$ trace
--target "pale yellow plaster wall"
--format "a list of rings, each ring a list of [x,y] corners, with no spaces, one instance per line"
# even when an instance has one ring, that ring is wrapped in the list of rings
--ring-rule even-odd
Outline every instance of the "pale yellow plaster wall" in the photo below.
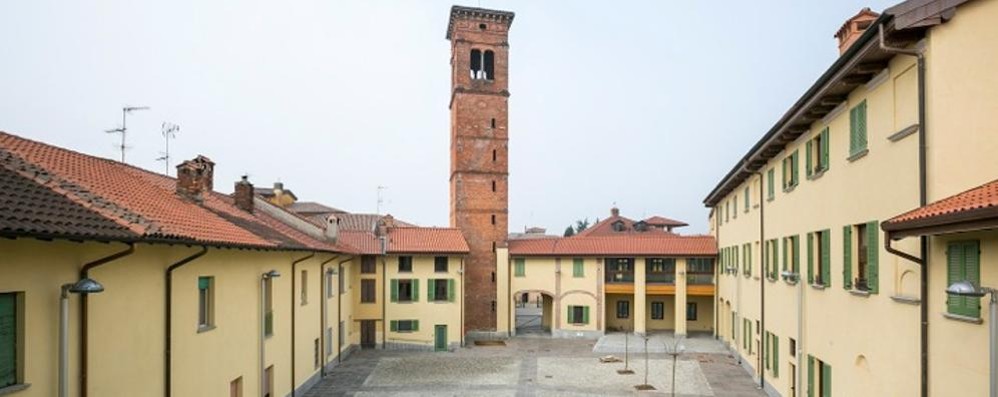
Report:
[[[626,330],[629,331],[634,331],[634,297],[630,294],[607,294],[605,298],[606,302],[605,308],[606,332]],[[630,302],[630,315],[626,318],[617,318],[616,314],[617,302],[621,300],[625,300]]]
[[[742,355],[742,319],[761,320],[760,283],[766,283],[766,330],[775,333],[785,344],[790,337],[797,339],[798,288],[804,287],[805,322],[802,349],[833,366],[833,390],[844,395],[917,395],[918,368],[910,364],[918,361],[917,306],[892,301],[891,296],[911,295],[910,280],[917,280],[918,267],[879,249],[879,295],[858,296],[843,290],[843,226],[871,221],[882,221],[918,206],[917,153],[917,135],[911,135],[896,142],[886,139],[911,118],[909,113],[896,117],[895,93],[912,92],[913,80],[905,76],[914,61],[908,57],[895,57],[889,64],[889,73],[880,85],[859,87],[850,95],[841,111],[813,124],[810,132],[793,142],[761,171],[775,168],[775,200],[765,200],[765,239],[781,239],[779,267],[782,271],[782,237],[800,235],[802,279],[806,285],[806,233],[826,229],[831,233],[831,287],[825,290],[760,278],[763,267],[759,233],[759,189],[765,189],[757,177],[750,180],[750,211],[744,212],[744,184],[722,201],[737,200],[738,218],[731,217],[714,230],[721,248],[739,246],[739,272],[718,277],[718,296],[732,304],[731,310],[737,312],[736,327],[737,343],[732,343]],[[812,180],[805,176],[805,142],[827,126],[830,130],[830,168],[822,175]],[[865,99],[868,103],[868,154],[849,162],[849,110]],[[799,150],[799,185],[788,193],[782,190],[781,160],[795,150]],[[752,244],[752,276],[744,277],[744,243]],[[783,395],[789,393],[788,371],[780,371],[780,379],[770,380]],[[730,314],[726,314],[719,336],[730,342]],[[915,242],[903,241],[895,245],[908,252],[917,252]],[[722,218],[726,217],[725,209],[720,206],[714,212]],[[789,353],[781,349],[779,360],[786,361]],[[901,275],[913,275],[905,285]],[[907,328],[897,324],[913,324]]]
[[[434,346],[435,325],[443,325],[447,327],[447,344],[460,344],[462,339],[462,308],[463,286],[462,280],[463,258],[458,256],[448,256],[448,272],[434,272],[434,256],[412,256],[412,272],[399,272],[398,263],[399,255],[388,255],[386,259],[388,280],[399,279],[419,279],[418,302],[390,302],[390,292],[384,296],[388,300],[385,319],[386,323],[393,320],[419,320],[419,330],[411,332],[393,332],[387,329],[387,342],[420,345],[430,348]],[[428,301],[428,285],[430,279],[453,279],[455,285],[453,301]]]

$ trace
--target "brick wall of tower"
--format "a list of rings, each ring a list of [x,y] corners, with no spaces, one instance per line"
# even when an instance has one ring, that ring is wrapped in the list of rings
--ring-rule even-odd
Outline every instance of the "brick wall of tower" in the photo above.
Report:
[[[496,299],[496,262],[495,247],[505,247],[508,233],[508,84],[508,47],[507,40],[508,24],[489,19],[460,16],[454,20],[450,33],[452,45],[451,150],[450,200],[450,223],[461,230],[470,247],[470,253],[465,262],[465,331],[494,331],[496,327],[496,313],[493,306]],[[473,79],[470,72],[470,54],[473,49],[494,51],[494,78],[490,80]]]

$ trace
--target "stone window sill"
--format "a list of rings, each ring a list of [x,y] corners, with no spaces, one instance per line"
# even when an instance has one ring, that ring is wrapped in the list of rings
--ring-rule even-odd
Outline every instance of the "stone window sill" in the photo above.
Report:
[[[850,288],[849,293],[855,296],[865,297],[869,297],[870,296],[870,292],[856,289],[851,289]]]
[[[814,172],[810,175],[808,177],[809,180],[816,180],[823,176],[827,169],[823,169],[816,172]]]
[[[972,317],[955,314],[949,313],[941,313],[945,318],[953,320],[958,321],[974,324],[983,324],[983,319],[975,317]]]
[[[772,196],[768,197],[767,198],[767,202],[770,202],[774,200],[776,198]]]
[[[198,333],[203,333],[211,331],[215,329],[217,327],[214,325],[203,325],[198,327],[197,332]]]
[[[895,295],[890,298],[896,302],[913,305],[917,305],[921,302],[919,298],[899,295]]]
[[[824,290],[828,287],[827,286],[820,284],[810,284],[810,285],[813,289],[820,290]]]
[[[851,155],[847,158],[848,161],[853,162],[860,159],[864,157],[868,154],[869,150],[867,149],[862,149],[862,150],[855,153]]]
[[[787,285],[794,286],[798,284],[798,281],[785,278],[784,281]]]
[[[16,384],[1,388],[0,389],[0,395],[12,394],[29,388],[32,384],[24,383]]]
[[[887,137],[888,140],[892,142],[896,142],[908,136],[913,134],[919,130],[919,125],[916,123],[905,128]]]
[[[797,185],[795,184],[794,184],[787,187],[783,188],[783,192],[785,193],[789,193],[795,190],[795,189]]]

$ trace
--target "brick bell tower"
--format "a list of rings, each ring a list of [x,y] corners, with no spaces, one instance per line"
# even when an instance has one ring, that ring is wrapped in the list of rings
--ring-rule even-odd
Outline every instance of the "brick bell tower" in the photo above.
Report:
[[[470,253],[465,263],[464,280],[465,316],[465,332],[491,332],[496,330],[496,247],[506,247],[508,232],[508,72],[508,31],[514,17],[512,12],[457,6],[452,6],[446,38],[451,41],[452,93],[450,101],[451,129],[450,225],[461,230],[470,247]]]

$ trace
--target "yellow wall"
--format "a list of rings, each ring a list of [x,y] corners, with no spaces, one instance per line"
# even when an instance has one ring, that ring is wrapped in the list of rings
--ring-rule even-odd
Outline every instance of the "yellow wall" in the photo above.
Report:
[[[303,257],[304,253],[209,249],[207,254],[173,272],[172,327],[172,391],[175,396],[227,395],[230,381],[242,376],[244,395],[258,395],[260,367],[259,356],[261,293],[261,275],[270,270],[277,270],[282,276],[274,280],[274,335],[266,339],[266,362],[275,366],[275,392],[282,395],[290,393],[290,358],[291,260]],[[89,395],[161,395],[164,389],[165,313],[165,271],[169,265],[198,251],[193,247],[137,244],[134,254],[93,269],[89,275],[104,285],[106,291],[89,297]],[[24,293],[25,311],[25,381],[32,385],[18,396],[50,396],[55,394],[57,370],[58,290],[61,284],[75,281],[81,265],[124,249],[124,244],[46,242],[30,239],[0,240],[0,268],[4,268],[4,277],[0,278],[0,291],[19,291]],[[317,373],[313,360],[313,341],[320,336],[320,292],[319,261],[331,258],[329,254],[321,254],[300,264],[298,270],[308,269],[308,303],[302,307],[295,292],[297,332],[296,384],[300,385]],[[199,276],[214,276],[214,329],[197,332],[197,280]],[[78,395],[79,296],[71,296],[70,315],[70,395]]]
[[[385,296],[388,300],[385,319],[386,323],[395,320],[419,320],[419,330],[412,332],[393,332],[387,328],[387,343],[396,343],[422,346],[430,348],[434,347],[434,325],[447,325],[448,344],[460,344],[462,339],[462,308],[463,286],[462,281],[463,261],[461,257],[454,256],[448,257],[448,265],[447,272],[434,272],[434,256],[412,256],[412,272],[399,273],[398,255],[388,255],[385,260],[388,280],[399,279],[419,279],[417,302],[390,302],[390,290]],[[454,301],[428,301],[428,279],[454,279]]]

